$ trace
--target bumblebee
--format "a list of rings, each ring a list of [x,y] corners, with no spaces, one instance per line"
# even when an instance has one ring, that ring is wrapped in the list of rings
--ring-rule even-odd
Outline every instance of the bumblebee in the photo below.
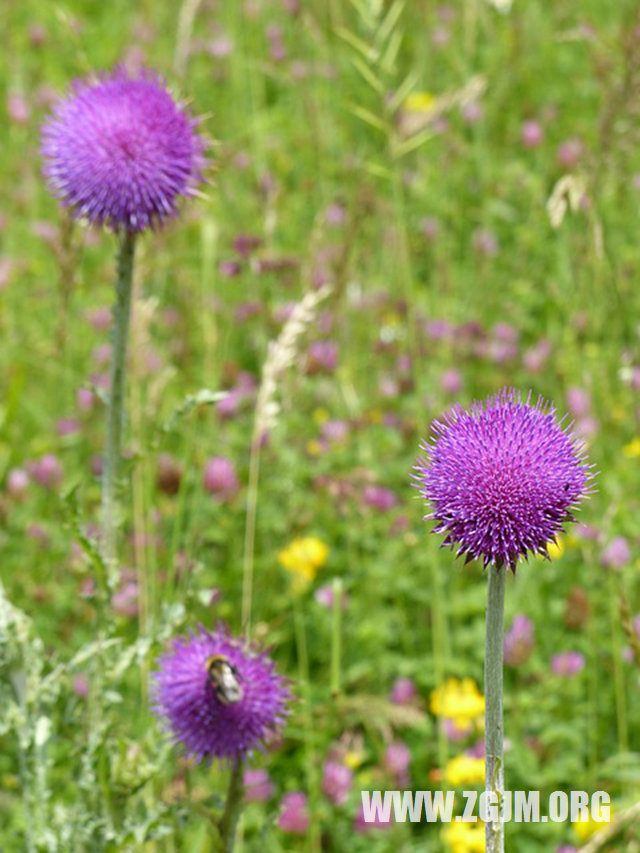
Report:
[[[235,666],[223,655],[217,654],[207,658],[206,667],[214,693],[219,702],[226,705],[238,703],[243,697],[244,691],[240,683],[242,677]]]

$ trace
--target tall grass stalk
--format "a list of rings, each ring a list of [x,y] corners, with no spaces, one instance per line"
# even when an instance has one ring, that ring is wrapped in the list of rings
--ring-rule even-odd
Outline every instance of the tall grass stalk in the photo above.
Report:
[[[249,480],[247,496],[243,564],[242,608],[242,625],[244,633],[250,634],[253,589],[256,523],[261,443],[268,431],[275,426],[280,410],[276,397],[279,383],[285,373],[293,364],[298,350],[299,340],[315,319],[318,307],[333,290],[328,284],[317,290],[311,291],[296,305],[276,341],[271,342],[263,368],[261,384],[257,395],[253,433],[251,442]]]

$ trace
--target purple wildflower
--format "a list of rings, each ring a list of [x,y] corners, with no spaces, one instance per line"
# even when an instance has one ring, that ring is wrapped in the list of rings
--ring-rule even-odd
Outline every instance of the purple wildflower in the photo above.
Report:
[[[30,483],[30,479],[29,475],[24,469],[18,468],[12,468],[7,475],[7,490],[10,496],[15,500],[22,500],[25,496],[28,490]]]
[[[405,677],[400,677],[394,681],[390,692],[389,699],[392,703],[402,705],[409,705],[414,702],[418,695],[416,685],[412,679]]]
[[[203,477],[203,482],[205,490],[211,494],[216,500],[223,501],[233,498],[239,489],[239,482],[234,463],[226,457],[217,456],[210,458],[206,465]]]
[[[57,488],[61,484],[63,477],[63,469],[62,464],[54,454],[47,453],[29,464],[29,472],[34,481],[45,488],[50,489]]]
[[[534,645],[534,627],[532,622],[523,614],[517,614],[513,619],[510,629],[506,633],[504,639],[504,659],[507,664],[513,666],[517,666],[525,663],[529,658]]]
[[[631,559],[631,552],[626,538],[622,537],[614,537],[605,548],[602,552],[600,557],[600,561],[604,568],[621,570]]]
[[[285,680],[275,672],[274,664],[265,653],[253,651],[239,640],[231,636],[224,627],[219,626],[213,634],[203,628],[186,638],[175,638],[173,648],[160,657],[153,687],[154,711],[167,722],[175,740],[182,743],[188,755],[193,756],[197,762],[214,758],[239,758],[254,749],[283,723],[286,712],[286,705],[291,695]],[[241,687],[241,699],[230,703],[221,702],[214,689],[206,662],[213,656],[223,656],[235,670]]]
[[[385,767],[392,775],[397,785],[404,787],[408,785],[408,770],[411,759],[411,755],[407,746],[401,741],[394,741],[389,745],[385,751],[383,760]]]
[[[462,376],[460,372],[457,368],[451,368],[444,371],[440,378],[440,386],[445,393],[454,395],[459,393],[462,389]]]
[[[338,351],[337,344],[332,341],[315,341],[309,347],[307,358],[307,374],[312,375],[324,372],[327,373],[335,370],[338,362]]]
[[[448,740],[454,742],[458,742],[464,740],[472,733],[474,728],[472,723],[465,723],[464,725],[460,725],[458,721],[452,718],[442,718],[442,728]]]
[[[184,108],[176,103],[160,77],[151,71],[144,71],[134,78],[121,66],[112,72],[89,80],[76,82],[71,95],[56,104],[42,131],[42,151],[45,161],[44,173],[51,190],[80,217],[86,217],[91,223],[136,233],[160,224],[176,213],[177,200],[181,196],[193,194],[194,186],[200,181],[204,163],[202,139],[195,132],[196,120],[190,117]]]
[[[543,141],[543,130],[541,126],[537,121],[531,120],[524,122],[521,129],[521,140],[523,145],[527,148],[537,148]]]
[[[352,786],[353,778],[353,771],[342,763],[334,760],[327,760],[324,764],[323,768],[322,791],[334,804],[339,806],[344,804],[347,800]]]
[[[283,831],[290,834],[299,835],[304,835],[309,828],[310,820],[307,797],[303,792],[288,792],[282,798],[280,804],[282,811],[278,819],[278,827]]]
[[[247,802],[261,802],[269,800],[273,795],[275,791],[275,787],[269,776],[268,771],[264,769],[259,768],[255,769],[247,769],[244,773],[243,779],[244,797]]]
[[[563,529],[563,523],[573,519],[571,511],[587,491],[592,474],[585,460],[583,445],[556,420],[554,408],[540,398],[534,406],[512,389],[505,389],[483,403],[475,401],[467,411],[458,405],[433,424],[433,439],[420,445],[425,454],[416,461],[414,478],[423,497],[432,504],[432,512],[425,517],[436,520],[435,533],[445,533],[444,544],[457,548],[457,556],[466,555],[467,562],[474,558],[482,558],[484,566],[492,564],[499,568],[505,565],[515,572],[517,561],[533,552],[545,555],[547,546]]]
[[[555,655],[551,660],[551,668],[554,674],[562,676],[571,676],[580,672],[585,667],[585,659],[582,653],[570,651]]]
[[[396,494],[389,489],[376,485],[366,485],[363,490],[363,500],[366,505],[381,512],[385,512],[394,508],[399,502]]]
[[[314,596],[315,601],[322,606],[331,609],[333,608],[335,599],[334,594],[334,588],[332,583],[320,587],[315,591]],[[341,596],[340,605],[342,611],[346,609],[348,601],[346,593],[343,592]]]
[[[74,677],[72,683],[72,689],[74,694],[80,698],[86,698],[89,693],[89,680],[86,674],[81,672]]]
[[[112,599],[112,604],[114,612],[121,616],[134,617],[138,615],[139,611],[139,589],[137,581],[130,579],[121,584],[119,588],[114,593]]]

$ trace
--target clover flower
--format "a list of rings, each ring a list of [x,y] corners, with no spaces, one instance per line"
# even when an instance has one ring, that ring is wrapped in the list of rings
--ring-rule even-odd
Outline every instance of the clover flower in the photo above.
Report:
[[[199,761],[216,758],[237,759],[256,748],[281,726],[286,715],[286,707],[291,695],[284,678],[275,672],[274,664],[265,653],[252,651],[241,641],[231,636],[224,627],[219,626],[213,634],[203,628],[187,637],[174,639],[172,648],[159,658],[153,688],[154,712],[165,721],[175,740],[183,745],[187,754]],[[240,688],[238,697],[229,702],[222,701],[217,694],[208,669],[210,658],[221,656],[232,667]]]
[[[589,489],[592,473],[585,460],[584,445],[556,418],[555,409],[540,398],[535,405],[512,389],[505,389],[483,402],[474,402],[467,411],[458,405],[433,425],[433,438],[420,446],[425,455],[416,461],[414,479],[423,496],[434,508],[426,517],[437,521],[433,532],[445,534],[444,544],[457,549],[457,556],[466,555],[467,561],[480,557],[485,565],[506,566],[515,572],[516,562],[534,552],[547,556],[547,547],[563,529],[564,522],[573,520],[572,511]]]
[[[161,224],[176,213],[178,198],[192,194],[204,167],[203,140],[195,131],[196,120],[190,117],[184,108],[176,103],[159,76],[147,69],[134,78],[121,67],[93,79],[76,82],[70,95],[56,104],[42,131],[42,152],[45,162],[44,173],[52,192],[79,217],[87,218],[91,223],[133,233]]]

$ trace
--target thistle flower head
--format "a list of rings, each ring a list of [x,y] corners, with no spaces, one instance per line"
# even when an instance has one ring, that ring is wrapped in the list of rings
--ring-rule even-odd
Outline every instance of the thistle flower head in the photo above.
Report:
[[[224,627],[219,626],[213,634],[202,627],[185,638],[175,638],[171,649],[158,659],[159,670],[154,673],[153,696],[155,713],[165,721],[173,736],[196,761],[240,758],[257,747],[281,726],[286,715],[286,704],[292,698],[285,679],[275,672],[274,664],[264,652],[253,652],[239,640],[231,636]],[[225,662],[230,669],[235,686],[226,699],[213,679],[210,667],[212,659]]]
[[[73,210],[74,215],[88,219],[92,223],[135,233],[161,224],[176,213],[178,199],[193,192],[204,167],[203,140],[195,131],[196,122],[173,98],[160,77],[148,70],[132,78],[123,68],[116,68],[113,72],[91,80],[77,82],[69,96],[56,104],[42,131],[42,152],[45,162],[44,173],[51,191]]]
[[[417,460],[413,476],[422,495],[434,509],[425,517],[437,521],[433,532],[445,534],[444,544],[457,549],[457,556],[466,555],[467,559],[481,558],[484,565],[507,566],[514,571],[518,560],[534,552],[546,556],[547,546],[562,531],[564,522],[573,520],[572,511],[589,489],[592,473],[585,460],[584,446],[556,417],[555,409],[540,398],[534,406],[529,396],[524,402],[514,389],[505,389],[483,402],[474,402],[467,411],[458,406],[433,423],[431,440],[421,445],[424,455]]]

